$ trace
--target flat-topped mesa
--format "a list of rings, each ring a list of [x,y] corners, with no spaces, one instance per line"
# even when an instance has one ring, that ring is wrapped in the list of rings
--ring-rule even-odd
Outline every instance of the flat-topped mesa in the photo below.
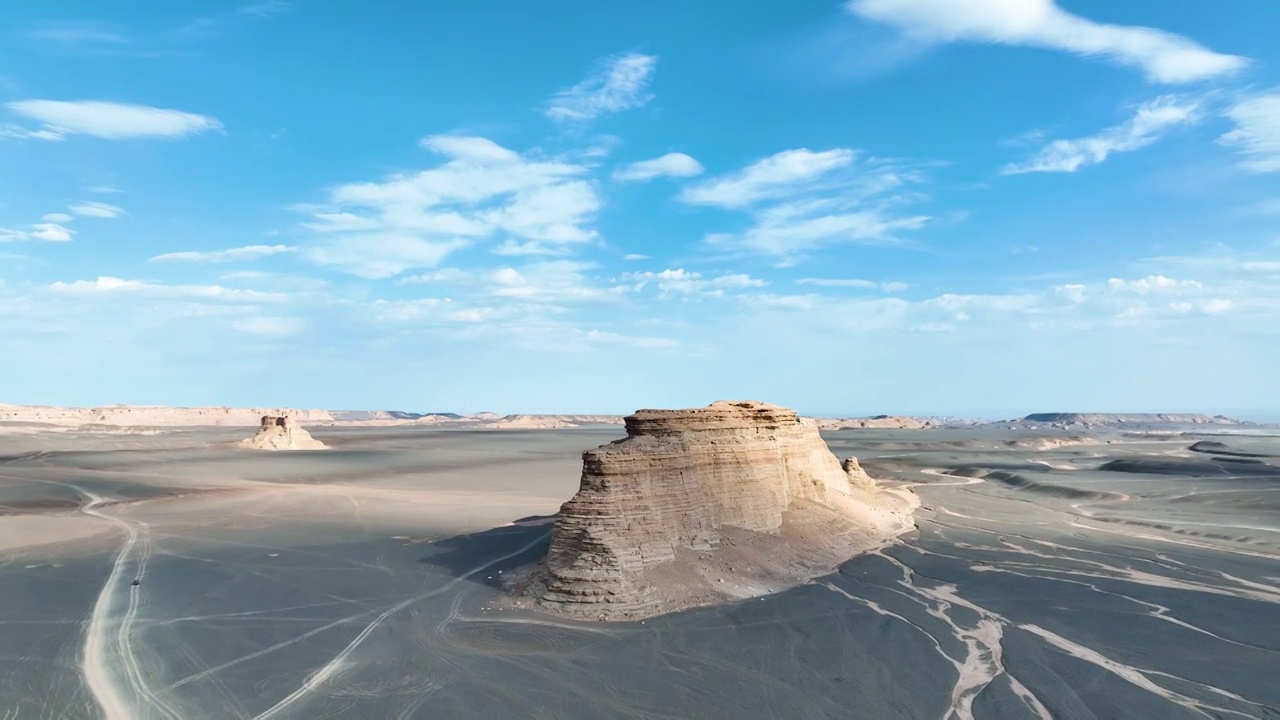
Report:
[[[560,609],[585,611],[603,617],[640,616],[705,602],[742,591],[709,585],[708,566],[686,567],[696,575],[665,588],[648,576],[687,552],[706,553],[721,548],[727,537],[738,538],[741,531],[779,537],[791,547],[776,567],[743,567],[752,561],[735,558],[733,564],[760,583],[785,584],[817,566],[830,567],[911,527],[912,495],[879,490],[853,458],[843,466],[822,440],[813,421],[799,418],[794,411],[765,403],[721,401],[697,410],[640,410],[624,420],[629,437],[584,453],[580,490],[557,515],[546,565],[544,602]],[[833,537],[807,537],[813,528],[834,529]],[[789,520],[804,527],[788,535]]]
[[[291,417],[266,415],[261,417],[259,429],[254,438],[238,442],[239,447],[266,450],[292,450],[327,449],[323,443],[315,439]]]
[[[1202,414],[1172,413],[1034,413],[1023,418],[1023,422],[1034,422],[1071,425],[1117,426],[1129,424],[1168,425],[1203,424],[1234,425],[1245,424],[1240,421],[1221,415],[1211,416]]]

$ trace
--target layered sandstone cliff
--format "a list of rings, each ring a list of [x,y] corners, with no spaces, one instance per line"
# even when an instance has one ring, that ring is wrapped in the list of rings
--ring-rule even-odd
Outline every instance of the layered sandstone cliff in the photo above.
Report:
[[[641,410],[625,419],[627,438],[584,453],[580,490],[557,515],[543,575],[542,602],[552,607],[606,618],[637,617],[722,599],[763,594],[827,571],[848,558],[912,527],[910,512],[916,502],[910,492],[881,490],[852,458],[842,466],[822,440],[813,421],[798,418],[794,411],[760,402],[718,402],[706,408],[686,410]]]
[[[326,445],[315,439],[292,418],[283,416],[262,416],[260,420],[259,430],[253,438],[242,441],[237,445],[245,448],[265,450],[303,450],[326,449]]]

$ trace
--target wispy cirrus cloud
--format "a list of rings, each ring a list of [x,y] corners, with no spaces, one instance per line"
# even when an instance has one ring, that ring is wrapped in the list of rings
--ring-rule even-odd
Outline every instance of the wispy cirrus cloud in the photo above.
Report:
[[[114,219],[128,214],[123,208],[109,203],[94,201],[87,201],[73,204],[67,208],[76,216],[110,219]]]
[[[887,293],[897,293],[910,288],[909,284],[898,282],[878,282],[864,279],[850,278],[802,278],[795,280],[795,284],[817,287],[844,288],[853,289],[878,290]]]
[[[684,153],[674,152],[648,160],[633,163],[620,168],[613,173],[613,180],[620,182],[645,182],[661,177],[686,178],[700,175],[704,170],[703,166],[694,158]]]
[[[598,62],[596,68],[588,78],[570,88],[558,92],[547,102],[545,113],[549,118],[559,121],[588,121],[606,115],[640,107],[648,103],[654,96],[647,90],[657,63],[657,56],[635,53],[627,53],[606,58]]]
[[[43,123],[43,127],[36,130],[18,129],[31,139],[60,140],[72,135],[85,135],[111,140],[150,138],[177,138],[222,129],[221,123],[213,117],[170,109],[95,100],[65,101],[34,99],[7,103],[5,107],[12,113]]]
[[[1247,58],[1214,52],[1187,38],[1153,28],[1099,23],[1064,10],[1053,0],[849,0],[846,6],[850,12],[865,19],[894,26],[921,42],[971,42],[1035,47],[1063,51],[1086,57],[1100,57],[1122,65],[1137,67],[1153,82],[1171,84],[1192,82],[1225,76],[1237,72],[1249,63]]]
[[[56,46],[116,46],[128,44],[130,39],[115,28],[97,23],[73,22],[60,22],[45,25],[29,32],[27,37],[37,43]]]
[[[861,158],[857,151],[845,148],[818,151],[802,148],[784,151],[755,162],[745,168],[686,187],[679,197],[684,203],[744,211],[752,217],[752,225],[745,231],[734,233],[714,233],[705,238],[711,244],[741,251],[790,258],[826,246],[841,244],[896,244],[899,232],[922,228],[930,217],[902,212],[902,206],[918,199],[908,186],[924,181],[923,174],[894,161]]]
[[[94,280],[58,281],[47,286],[50,291],[61,294],[78,295],[90,295],[113,294],[153,298],[212,300],[236,303],[284,302],[289,297],[282,293],[267,292],[229,288],[218,285],[173,285],[148,281],[124,279],[108,276],[100,276]]]
[[[269,20],[287,13],[293,9],[293,3],[282,0],[266,0],[262,2],[244,4],[219,14],[202,17],[187,22],[178,28],[175,34],[179,40],[196,40],[219,35],[244,24]]]
[[[1162,96],[1141,105],[1130,119],[1123,123],[1106,129],[1095,135],[1081,138],[1056,140],[1046,145],[1024,162],[1007,164],[1001,174],[1010,175],[1030,173],[1063,172],[1072,173],[1084,167],[1101,163],[1113,154],[1133,151],[1149,146],[1177,128],[1194,124],[1202,120],[1201,103],[1195,100],[1171,96]]]
[[[1250,172],[1265,173],[1280,171],[1280,89],[1269,93],[1251,96],[1237,102],[1226,110],[1226,116],[1235,123],[1236,128],[1221,137],[1219,142],[1238,148],[1245,158],[1239,162],[1240,167]]]
[[[251,260],[286,253],[296,252],[297,248],[284,245],[252,245],[213,251],[186,251],[167,253],[150,258],[148,262],[214,264],[245,260]]]
[[[76,232],[57,222],[34,223],[29,230],[20,230],[0,227],[0,242],[25,241],[70,242]]]

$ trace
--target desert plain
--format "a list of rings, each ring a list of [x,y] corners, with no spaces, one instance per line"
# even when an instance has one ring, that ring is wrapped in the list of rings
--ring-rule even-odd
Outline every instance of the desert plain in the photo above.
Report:
[[[578,490],[584,451],[623,436],[616,424],[520,429],[423,424],[307,427],[325,449],[262,453],[235,446],[254,432],[243,426],[160,427],[70,426],[6,423],[0,441],[0,718],[600,718],[1280,718],[1280,431],[1263,427],[1196,425],[1055,427],[1052,423],[1020,422],[982,425],[919,423],[913,428],[827,425],[822,437],[838,457],[853,455],[883,486],[917,495],[915,529],[792,588],[748,587],[737,599],[619,623],[566,617],[514,600],[504,579],[525,571],[546,556],[554,513]]]

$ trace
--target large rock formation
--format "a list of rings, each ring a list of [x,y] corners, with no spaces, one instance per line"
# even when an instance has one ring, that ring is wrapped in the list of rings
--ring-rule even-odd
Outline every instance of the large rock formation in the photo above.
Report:
[[[642,410],[624,419],[628,438],[585,452],[580,489],[557,515],[544,571],[542,601],[554,607],[609,618],[642,616],[720,599],[762,594],[827,571],[848,558],[912,527],[910,512],[916,502],[910,492],[881,490],[851,458],[843,467],[821,439],[814,421],[798,418],[794,411],[759,402],[717,402],[706,408],[686,410]]]
[[[326,445],[312,437],[290,417],[280,416],[261,416],[258,433],[252,438],[239,442],[240,447],[265,450],[299,450],[326,449]]]

